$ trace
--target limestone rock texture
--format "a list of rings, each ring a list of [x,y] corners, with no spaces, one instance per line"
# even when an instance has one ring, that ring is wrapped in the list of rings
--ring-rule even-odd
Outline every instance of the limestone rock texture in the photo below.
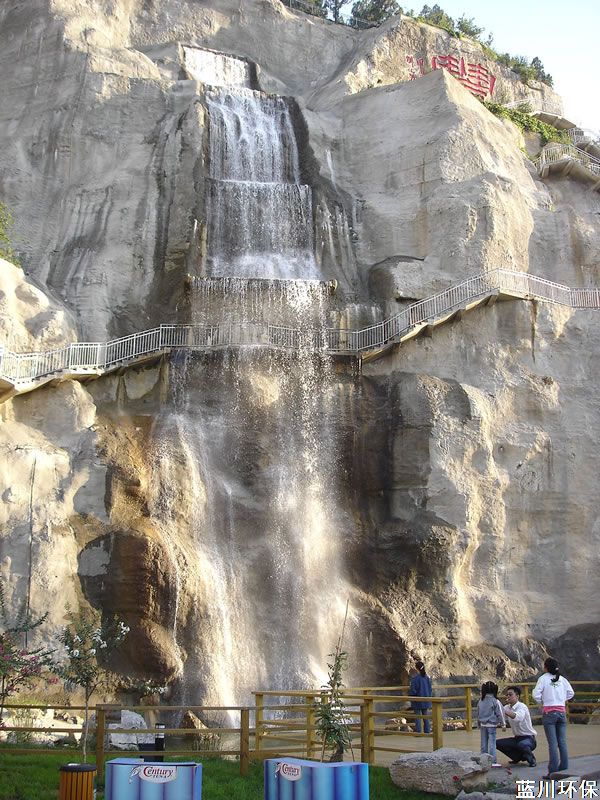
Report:
[[[445,747],[431,753],[410,753],[399,756],[390,766],[390,775],[395,785],[402,789],[414,789],[425,792],[442,794],[455,797],[466,790],[470,791],[487,788],[488,772],[493,759],[488,753],[476,753]]]
[[[323,280],[336,280],[351,314],[387,315],[475,274],[503,266],[573,286],[600,286],[600,194],[564,175],[540,180],[515,126],[492,115],[456,78],[430,64],[450,54],[486,68],[495,79],[493,100],[535,99],[557,114],[561,99],[543,85],[525,86],[471,43],[402,16],[362,32],[292,11],[277,0],[168,0],[15,0],[0,9],[0,197],[15,217],[14,243],[24,271],[0,261],[0,345],[19,352],[54,348],[73,340],[102,341],[185,318],[185,275],[201,275],[206,251],[209,127],[206,92],[189,54],[204,48],[248,60],[262,90],[295,98],[303,182],[312,186],[316,250]],[[600,460],[600,313],[516,299],[482,306],[356,370],[340,368],[325,383],[337,410],[321,441],[334,430],[340,456],[326,465],[336,511],[319,506],[315,526],[327,517],[340,544],[342,579],[353,609],[354,685],[403,681],[411,657],[423,657],[435,677],[516,678],[534,675],[548,651],[569,663],[569,678],[598,677],[600,522],[597,501]],[[266,504],[277,494],[272,452],[285,438],[273,421],[277,397],[285,395],[270,366],[241,380],[222,376],[232,363],[214,356],[183,365],[167,357],[90,382],[64,381],[0,403],[0,571],[10,602],[51,614],[42,635],[49,642],[62,622],[65,604],[91,604],[125,619],[132,629],[119,668],[144,678],[185,683],[191,669],[203,688],[216,628],[232,625],[276,656],[278,641],[270,626],[268,607],[280,601],[270,583]],[[224,576],[210,570],[217,529],[232,553],[244,544],[246,589],[253,598],[270,589],[250,620],[242,604],[224,618],[214,616],[215,587]],[[233,421],[222,435],[217,388],[243,413],[235,449]],[[193,444],[207,456],[199,465],[190,456],[191,425],[201,417],[208,426]],[[285,681],[284,675],[255,668],[253,689]],[[190,379],[196,393],[194,414],[180,404],[181,381]],[[237,533],[227,540],[223,519],[235,520]],[[207,698],[242,700],[216,688]],[[572,658],[581,634],[586,658]],[[246,651],[242,663],[259,663]]]

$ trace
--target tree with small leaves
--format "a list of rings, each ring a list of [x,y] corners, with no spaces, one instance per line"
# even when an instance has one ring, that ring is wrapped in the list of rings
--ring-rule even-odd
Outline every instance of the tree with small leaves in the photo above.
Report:
[[[544,66],[540,59],[537,56],[532,59],[530,66],[534,70],[535,74],[535,78],[539,81],[544,83],[551,87],[553,86],[553,79],[551,75],[545,71]]]
[[[67,608],[66,615],[68,622],[59,635],[58,639],[64,649],[60,660],[56,660],[52,668],[55,674],[63,680],[67,687],[72,685],[81,687],[84,691],[85,705],[84,731],[82,737],[83,757],[85,763],[87,756],[87,742],[89,726],[89,705],[92,694],[102,686],[109,688],[111,673],[107,666],[108,656],[115,651],[131,630],[119,619],[102,620],[99,613],[94,610],[74,612]]]
[[[455,35],[455,27],[454,20],[438,5],[436,4],[432,7],[424,5],[418,17],[418,19],[446,30],[453,35]]]
[[[307,12],[316,16],[325,17],[327,14],[327,8],[325,0],[303,0],[306,7]]]
[[[347,0],[323,0],[323,6],[327,12],[331,12],[332,18],[336,23],[340,21],[342,7],[346,4]]]
[[[51,651],[41,647],[29,648],[25,644],[27,634],[42,625],[47,617],[47,613],[39,617],[33,617],[25,602],[21,605],[13,619],[9,618],[4,587],[0,582],[0,726],[8,697],[30,686],[38,679],[49,664]]]
[[[358,22],[363,21],[363,22],[380,23],[395,15],[400,14],[402,10],[398,3],[394,0],[357,0],[352,7],[352,14],[350,24],[355,27],[359,27]]]
[[[476,25],[474,18],[468,18],[463,14],[457,21],[456,28],[459,32],[472,39],[479,40],[481,35],[485,29]]]
[[[322,688],[320,700],[314,702],[314,709],[316,721],[316,730],[321,739],[322,745],[321,760],[323,762],[326,748],[331,748],[333,752],[330,760],[342,760],[345,748],[352,748],[348,716],[342,699],[343,681],[343,673],[348,667],[348,654],[343,649],[343,640],[348,612],[349,600],[346,605],[346,611],[340,636],[334,653],[328,655],[332,660],[328,665],[328,681]]]

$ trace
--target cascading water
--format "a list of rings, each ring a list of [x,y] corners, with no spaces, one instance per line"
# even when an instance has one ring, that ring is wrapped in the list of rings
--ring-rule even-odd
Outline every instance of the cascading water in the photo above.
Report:
[[[171,364],[172,397],[154,432],[162,462],[156,473],[158,486],[177,475],[179,502],[156,504],[165,532],[183,543],[180,556],[186,584],[195,586],[195,607],[181,610],[186,619],[184,700],[201,699],[208,704],[237,704],[251,700],[251,690],[268,687],[295,688],[323,683],[328,653],[334,648],[348,595],[341,565],[340,534],[354,528],[338,482],[341,429],[339,414],[344,391],[327,353],[313,351],[319,337],[298,335],[294,352],[262,348],[194,354]],[[209,196],[208,277],[194,278],[190,286],[192,323],[220,325],[231,320],[242,326],[259,321],[304,333],[324,329],[333,284],[305,278],[318,278],[313,252],[313,229],[310,187],[301,186],[298,153],[288,102],[246,89],[209,89],[211,186]]]
[[[207,265],[212,276],[234,275],[244,277],[307,279],[320,277],[314,257],[312,199],[311,188],[300,183],[298,150],[288,101],[284,98],[273,97],[248,89],[211,89],[207,94],[210,123],[210,191],[208,199],[208,246]]]
[[[206,92],[210,115],[210,152],[211,178],[219,180],[233,180],[276,183],[300,183],[299,161],[295,135],[288,104],[284,98],[267,96],[260,92],[242,88],[225,90],[212,88]]]

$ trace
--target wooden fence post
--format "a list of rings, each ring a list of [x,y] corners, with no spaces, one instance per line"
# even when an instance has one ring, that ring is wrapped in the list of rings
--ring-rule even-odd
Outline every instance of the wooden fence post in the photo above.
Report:
[[[241,708],[240,727],[240,774],[243,776],[247,776],[249,771],[249,761],[250,713],[249,708]]]
[[[306,698],[307,707],[306,716],[306,757],[309,759],[314,758],[315,742],[314,736],[316,719],[314,704],[314,698],[307,695]]]
[[[443,732],[442,709],[442,702],[434,699],[432,702],[432,721],[433,743],[433,749],[434,751],[443,747]]]
[[[471,687],[464,687],[465,703],[465,708],[466,730],[470,732],[472,729],[473,720],[472,717],[472,706]]]
[[[372,697],[365,697],[361,706],[361,761],[368,764],[373,764],[374,753],[375,723],[373,712],[374,705]]]
[[[529,706],[531,701],[530,692],[530,686],[528,685],[524,685],[523,688],[523,701],[522,701],[525,705]]]
[[[263,725],[264,719],[264,695],[261,693],[255,693],[255,704],[256,708],[255,713],[255,751],[257,758],[262,748]]]
[[[105,755],[105,743],[106,721],[106,709],[97,704],[96,709],[96,751],[95,756],[97,775],[100,782],[103,782]]]

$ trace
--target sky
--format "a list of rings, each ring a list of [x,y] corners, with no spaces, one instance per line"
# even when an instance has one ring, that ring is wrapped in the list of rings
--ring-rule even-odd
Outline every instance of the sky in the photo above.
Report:
[[[600,71],[596,60],[597,50],[600,46],[600,2],[594,0],[499,0],[428,0],[427,5],[432,6],[436,3],[456,21],[463,14],[485,29],[481,39],[486,40],[488,33],[494,34],[492,48],[499,52],[525,56],[529,61],[536,56],[542,61],[545,71],[553,77],[555,91],[562,96],[565,116],[579,127],[592,130],[600,137]],[[398,0],[401,6],[419,13],[426,0]]]

